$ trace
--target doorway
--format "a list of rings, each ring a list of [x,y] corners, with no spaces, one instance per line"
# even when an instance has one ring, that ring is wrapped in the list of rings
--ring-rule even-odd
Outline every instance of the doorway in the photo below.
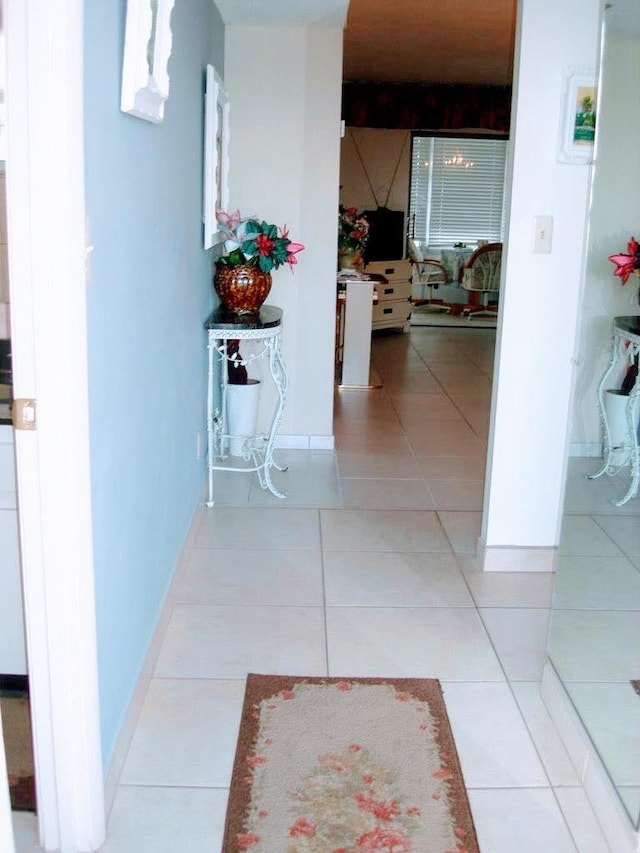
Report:
[[[334,409],[334,429],[339,457],[349,453],[347,463],[354,475],[353,494],[371,502],[377,490],[380,506],[393,507],[394,493],[403,505],[413,500],[416,508],[465,513],[459,520],[474,544],[480,534],[497,321],[484,322],[442,313],[416,313],[414,326],[406,322],[412,311],[406,300],[411,291],[411,264],[406,258],[407,280],[404,310],[394,328],[372,332],[372,363],[380,390],[337,392]],[[348,128],[341,147],[341,202],[363,210],[383,200],[407,218],[407,206],[410,193],[411,133],[405,130],[369,128]],[[369,483],[370,490],[366,495],[364,482],[368,473],[374,480],[383,466],[382,457],[378,461],[378,470],[370,469],[371,461],[360,457],[354,434],[360,410],[369,412],[371,424],[364,417],[358,427],[362,434],[374,433],[379,427],[379,417],[388,417],[389,440],[380,445],[390,450],[383,465],[394,483]],[[357,396],[368,395],[368,403]],[[449,285],[448,290],[462,290]]]
[[[84,294],[84,170],[82,154],[83,100],[82,84],[83,2],[70,0],[52,11],[40,4],[24,4],[18,0],[4,0],[4,20],[7,51],[7,103],[8,147],[7,196],[13,390],[17,399],[34,401],[35,429],[15,431],[16,465],[23,587],[34,736],[39,838],[47,849],[98,849],[104,837],[104,802],[99,725],[89,481],[88,420]],[[69,400],[74,408],[69,418]]]

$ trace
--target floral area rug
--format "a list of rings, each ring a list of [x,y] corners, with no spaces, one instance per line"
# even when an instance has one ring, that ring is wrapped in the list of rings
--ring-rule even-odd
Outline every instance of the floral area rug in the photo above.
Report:
[[[232,779],[222,853],[245,851],[252,853],[478,853],[479,849],[457,755],[438,680],[430,679],[307,678],[249,674]]]
[[[0,707],[9,781],[11,808],[15,811],[36,811],[36,806],[33,755],[28,689],[25,678],[17,676],[0,677]]]

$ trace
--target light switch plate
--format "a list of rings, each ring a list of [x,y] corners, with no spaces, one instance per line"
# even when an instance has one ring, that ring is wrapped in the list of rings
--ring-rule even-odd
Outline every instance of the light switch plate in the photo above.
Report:
[[[546,216],[540,215],[534,217],[533,253],[551,253],[552,248],[553,220],[553,216]]]

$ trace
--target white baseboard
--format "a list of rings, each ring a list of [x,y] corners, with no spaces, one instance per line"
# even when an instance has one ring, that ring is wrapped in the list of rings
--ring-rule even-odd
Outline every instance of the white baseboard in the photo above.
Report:
[[[602,444],[599,442],[572,443],[569,448],[569,457],[602,457]]]
[[[476,557],[478,564],[483,571],[490,572],[554,572],[558,548],[543,547],[486,546],[483,539],[479,537],[476,552]]]
[[[333,450],[335,446],[335,439],[333,435],[277,435],[274,442],[275,447],[281,449],[316,450]]]
[[[584,726],[551,662],[546,660],[541,685],[541,696],[581,781],[584,792],[612,850],[618,853],[640,853],[640,833],[636,831]]]

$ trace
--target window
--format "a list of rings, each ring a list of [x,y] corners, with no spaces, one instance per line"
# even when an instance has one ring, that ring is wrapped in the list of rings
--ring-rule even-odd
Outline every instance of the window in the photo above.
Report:
[[[422,244],[435,247],[462,242],[475,244],[479,240],[502,241],[504,228],[504,193],[507,141],[502,139],[421,136],[413,135],[410,192],[410,219],[413,237]]]

